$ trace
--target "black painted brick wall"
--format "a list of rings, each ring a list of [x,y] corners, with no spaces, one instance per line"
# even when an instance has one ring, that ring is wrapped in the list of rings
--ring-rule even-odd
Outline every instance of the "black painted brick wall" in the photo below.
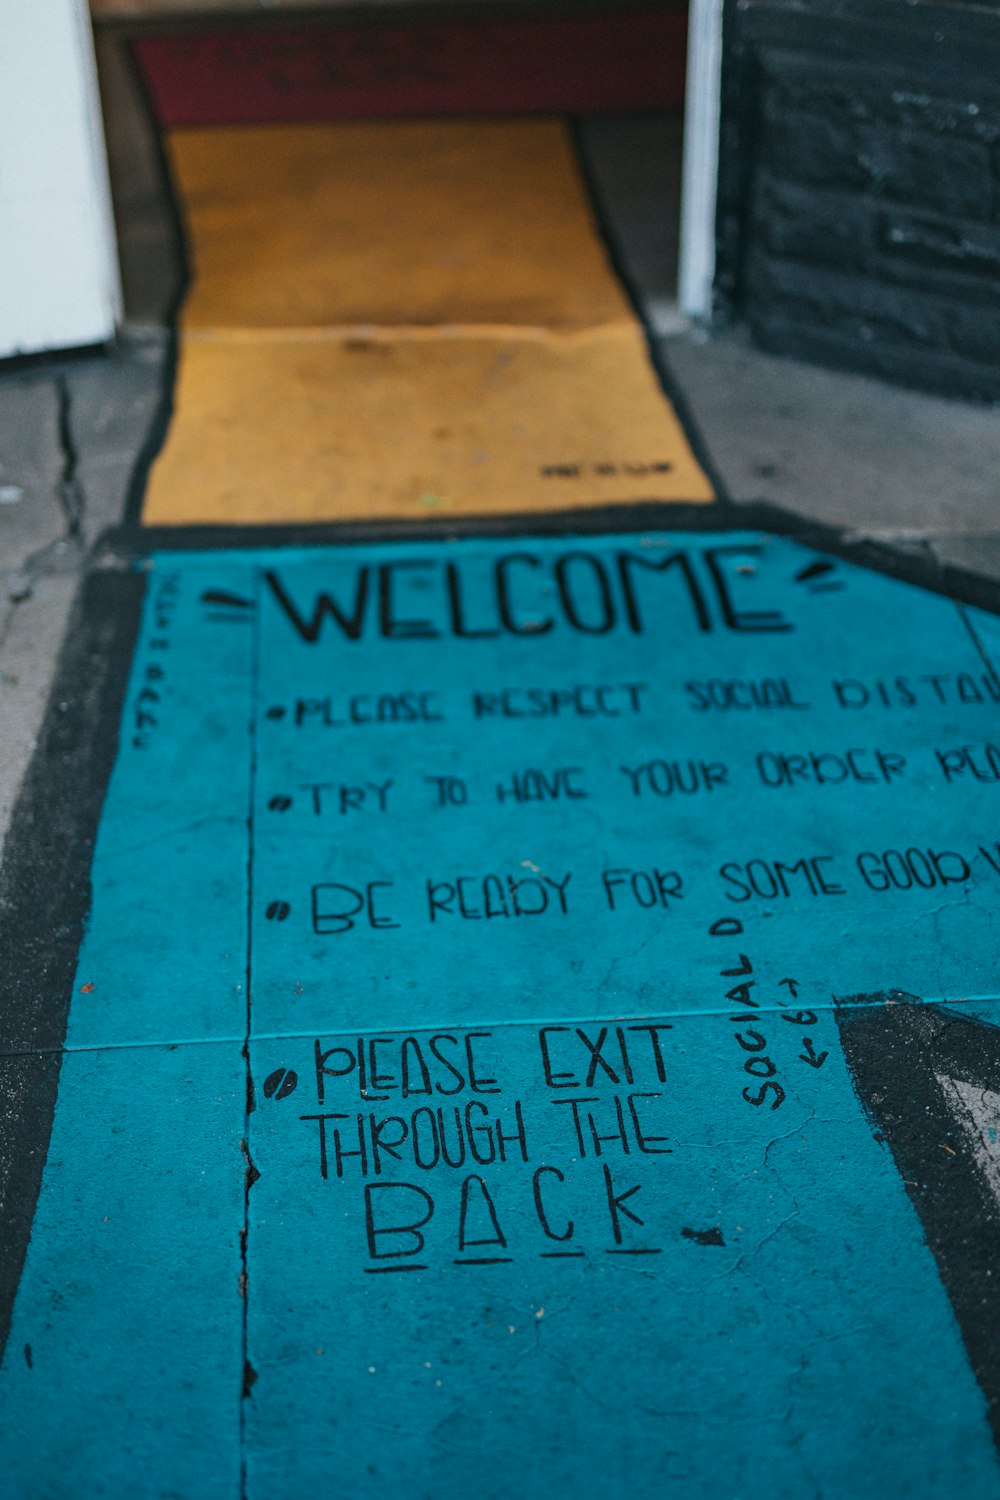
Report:
[[[747,182],[738,302],[759,342],[775,350],[868,371],[951,394],[1000,401],[1000,51],[993,44],[994,85],[916,65],[901,66],[872,48],[854,45],[859,56],[830,57],[800,29],[793,49],[761,44],[753,53],[755,120]]]

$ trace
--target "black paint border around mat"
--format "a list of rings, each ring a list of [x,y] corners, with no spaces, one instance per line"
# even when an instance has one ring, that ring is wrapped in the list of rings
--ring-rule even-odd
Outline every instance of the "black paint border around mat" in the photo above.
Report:
[[[106,531],[95,543],[95,555],[105,561],[137,559],[154,552],[305,547],[327,545],[357,546],[382,542],[435,542],[478,538],[588,536],[644,532],[721,534],[754,530],[798,543],[882,575],[1000,616],[1000,580],[940,562],[927,550],[904,550],[899,546],[856,535],[851,529],[822,523],[762,501],[690,503],[641,498],[632,502],[547,512],[530,511],[449,519],[357,521],[263,525],[141,526],[133,522]]]
[[[0,1207],[0,1356],[5,1346],[48,1151],[59,1080],[61,1058],[80,946],[91,904],[91,862],[102,810],[118,748],[120,723],[146,587],[142,570],[97,570],[86,576],[75,602],[38,739],[8,826],[0,880]]]

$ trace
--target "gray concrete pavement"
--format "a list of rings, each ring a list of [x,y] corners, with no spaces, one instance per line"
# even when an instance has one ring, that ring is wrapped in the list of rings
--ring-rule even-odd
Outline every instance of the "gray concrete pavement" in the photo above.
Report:
[[[762,353],[738,330],[708,336],[695,331],[666,340],[662,349],[732,498],[764,500],[863,537],[894,538],[967,536],[1000,531],[1000,412],[993,408],[939,398],[889,385],[864,376],[845,374]]]
[[[124,334],[117,348],[105,354],[0,373],[0,839],[6,828],[19,785],[33,750],[82,572],[97,537],[122,520],[135,465],[157,415],[162,395],[167,339],[163,329]]]

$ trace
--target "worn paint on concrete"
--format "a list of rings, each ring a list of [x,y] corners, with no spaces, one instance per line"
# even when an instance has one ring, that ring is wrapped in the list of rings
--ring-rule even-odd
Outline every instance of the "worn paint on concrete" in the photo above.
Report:
[[[76,970],[46,1168],[0,1376],[1,1455],[18,1496],[84,1486],[93,1494],[248,1496],[399,1487],[418,1495],[540,1496],[565,1487],[599,1496],[719,1493],[753,1496],[997,1495],[995,1309],[961,1293],[963,1267],[989,1262],[996,1230],[992,1096],[998,1093],[996,734],[1000,629],[993,617],[772,536],[657,534],[157,554],[147,569],[145,605],[93,867],[93,903]]]
[[[713,493],[654,371],[646,341],[601,240],[567,129],[559,120],[359,123],[177,131],[169,143],[188,222],[195,277],[184,311],[174,421],[152,474],[142,516],[148,524],[274,524],[342,519],[512,513],[647,499],[709,501]]]

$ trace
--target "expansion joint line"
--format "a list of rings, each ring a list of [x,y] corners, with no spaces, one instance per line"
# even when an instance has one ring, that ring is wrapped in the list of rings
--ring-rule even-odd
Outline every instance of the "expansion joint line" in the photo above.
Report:
[[[247,1402],[257,1375],[249,1359],[249,1231],[250,1219],[249,1194],[258,1175],[251,1156],[250,1121],[255,1105],[251,1055],[252,1021],[255,812],[258,749],[257,745],[260,662],[260,571],[254,570],[255,606],[252,625],[249,715],[249,758],[247,804],[247,891],[246,914],[245,1012],[242,1045],[245,1091],[243,1132],[241,1147],[244,1163],[243,1220],[240,1235],[241,1352],[242,1364],[239,1414],[240,1482],[241,1500],[248,1500]]]
[[[955,606],[964,627],[975,649],[992,677],[997,677],[997,669],[973,624],[966,606],[959,601],[955,601]]]

